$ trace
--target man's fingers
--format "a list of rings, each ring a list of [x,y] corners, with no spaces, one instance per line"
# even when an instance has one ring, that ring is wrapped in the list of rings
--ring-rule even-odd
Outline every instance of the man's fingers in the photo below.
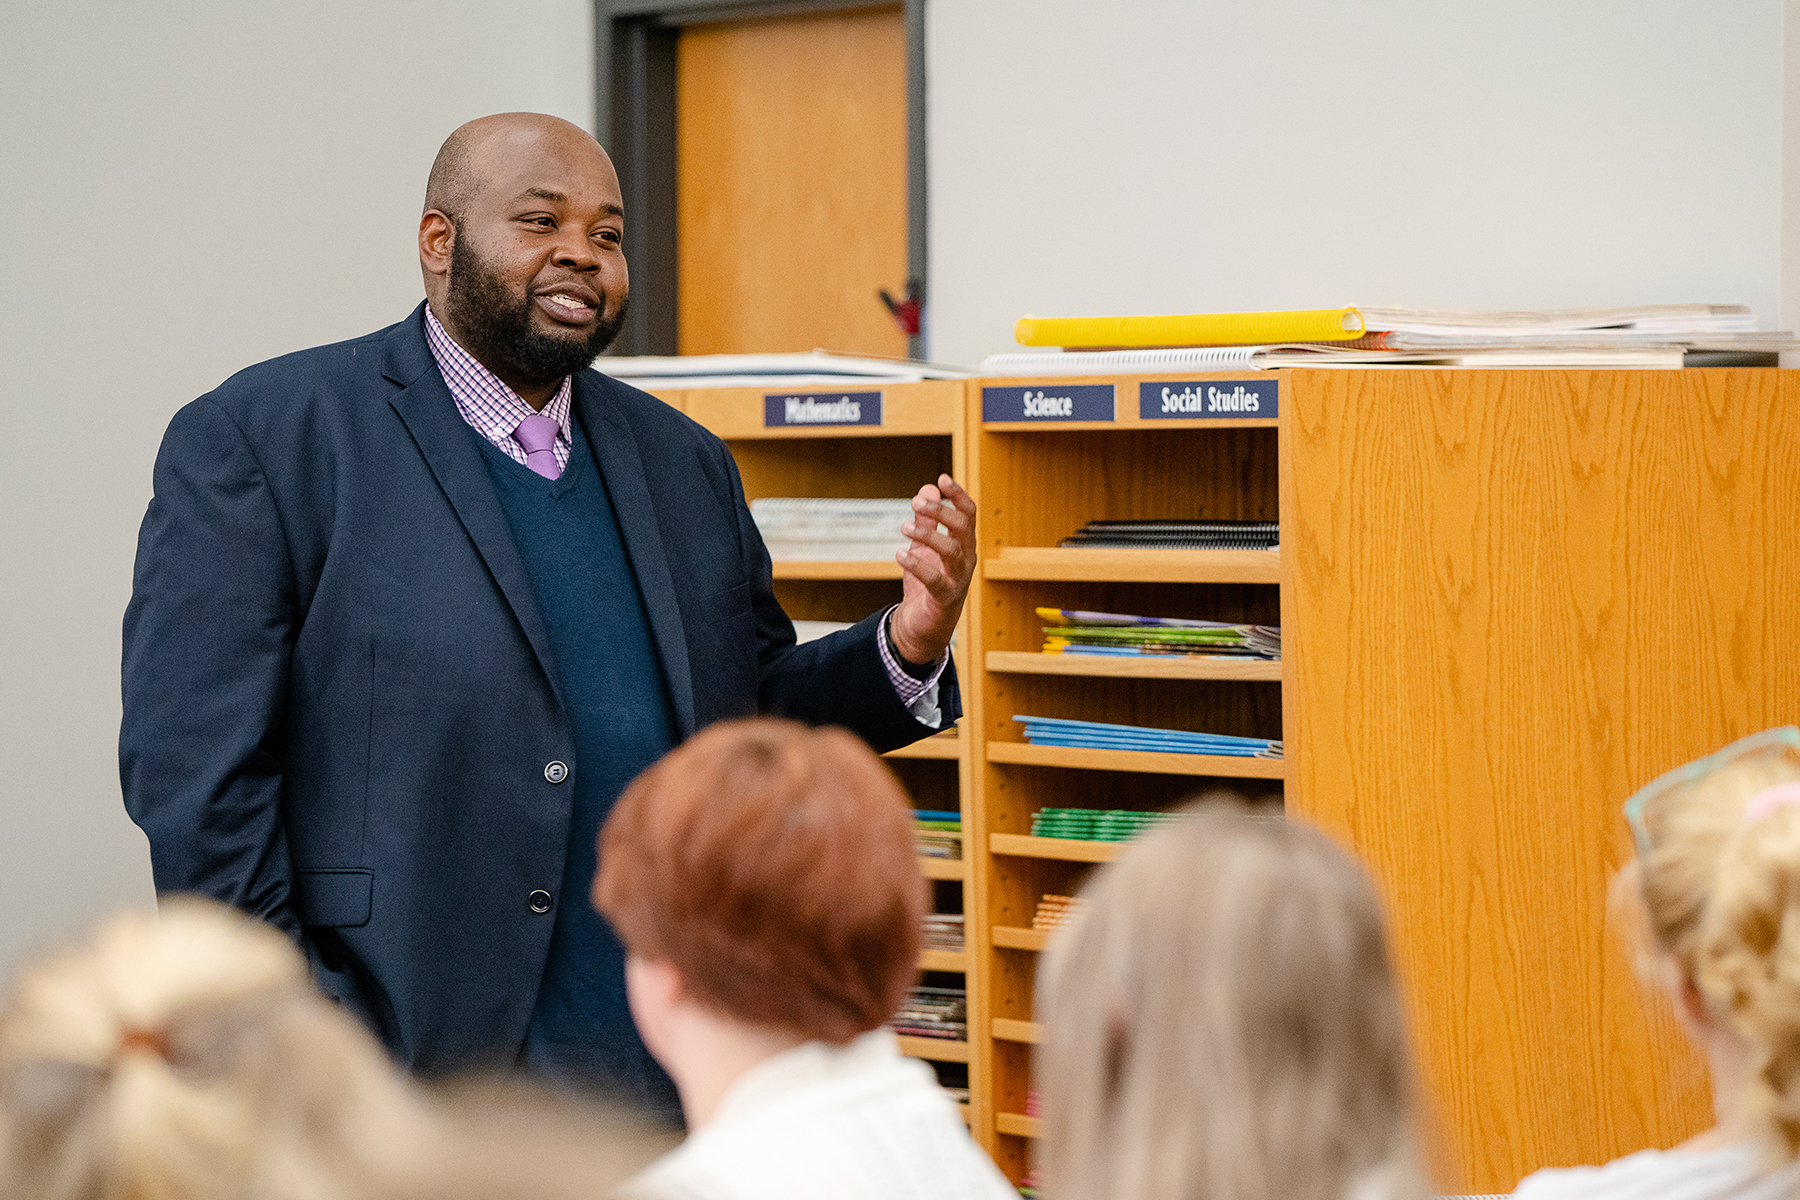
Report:
[[[917,525],[928,524],[933,531],[940,523],[954,535],[961,536],[969,533],[973,527],[974,516],[943,500],[927,502],[915,497],[913,504]]]
[[[931,554],[936,558],[948,578],[965,581],[973,575],[973,555],[967,530],[943,532],[937,528],[937,523],[927,519],[911,523],[902,530],[911,541],[913,549]]]
[[[939,605],[946,609],[957,607],[966,595],[967,585],[962,572],[955,570],[945,556],[934,549],[914,543],[899,560],[903,568],[916,579]]]
[[[946,473],[939,477],[937,486],[942,499],[950,501],[956,509],[972,518],[977,513],[977,506],[965,489]]]

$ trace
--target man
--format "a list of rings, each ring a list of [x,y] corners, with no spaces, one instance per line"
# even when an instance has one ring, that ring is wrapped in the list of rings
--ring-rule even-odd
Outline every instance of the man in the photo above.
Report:
[[[501,1063],[584,1082],[608,1082],[673,1112],[674,1090],[643,1049],[626,1009],[619,942],[585,902],[599,821],[628,780],[702,725],[763,710],[849,727],[883,750],[940,729],[960,711],[946,648],[973,570],[974,503],[946,476],[915,497],[901,604],[827,640],[796,647],[731,458],[718,440],[653,398],[585,368],[617,331],[628,296],[621,191],[607,155],[579,128],[546,116],[508,113],[466,124],[447,140],[431,172],[418,241],[427,301],[398,326],[251,367],[175,415],[159,453],[124,630],[121,772],[127,808],[149,836],[158,891],[201,891],[269,920],[302,942],[322,987],[366,1019],[401,1060],[424,1073]]]

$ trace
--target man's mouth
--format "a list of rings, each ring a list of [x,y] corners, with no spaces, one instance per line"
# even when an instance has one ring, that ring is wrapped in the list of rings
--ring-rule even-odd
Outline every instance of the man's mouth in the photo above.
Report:
[[[539,305],[548,315],[562,323],[575,324],[586,324],[592,321],[598,313],[597,305],[580,296],[557,292],[553,293],[537,293],[535,297]]]

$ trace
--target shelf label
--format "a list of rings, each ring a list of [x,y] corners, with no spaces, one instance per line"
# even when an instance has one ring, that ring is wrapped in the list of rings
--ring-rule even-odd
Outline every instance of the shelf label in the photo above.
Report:
[[[765,394],[765,427],[846,426],[880,426],[882,422],[882,394],[879,390],[843,393],[789,394]]]
[[[1040,385],[1021,387],[983,387],[983,418],[984,422],[1015,421],[1115,421],[1115,389],[1113,385]]]
[[[1272,378],[1251,380],[1212,380],[1145,382],[1139,384],[1139,419],[1218,419],[1273,418],[1278,416],[1279,382]]]

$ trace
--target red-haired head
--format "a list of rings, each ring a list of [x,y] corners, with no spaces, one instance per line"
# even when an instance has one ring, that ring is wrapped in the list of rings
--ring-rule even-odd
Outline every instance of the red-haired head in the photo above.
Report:
[[[625,789],[601,832],[594,901],[634,957],[673,966],[696,999],[735,1019],[840,1044],[876,1027],[892,1015],[916,976],[925,898],[906,797],[891,773],[861,741],[839,729],[811,729],[790,721],[761,718],[712,725],[647,770]]]

